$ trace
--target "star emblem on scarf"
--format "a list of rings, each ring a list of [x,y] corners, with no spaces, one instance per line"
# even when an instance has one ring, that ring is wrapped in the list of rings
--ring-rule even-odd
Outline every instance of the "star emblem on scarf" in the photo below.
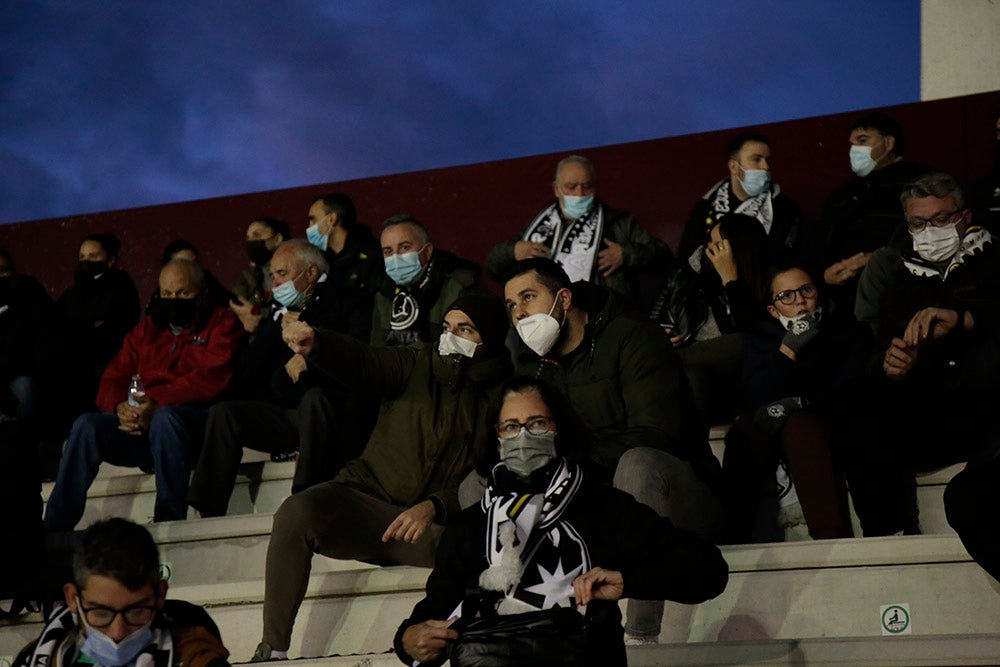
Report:
[[[553,572],[547,571],[541,564],[537,565],[538,572],[541,579],[540,583],[524,588],[525,591],[545,597],[540,609],[548,609],[556,606],[563,607],[572,607],[573,591],[572,583],[582,572],[582,564],[567,573],[563,572],[563,565],[560,557]]]

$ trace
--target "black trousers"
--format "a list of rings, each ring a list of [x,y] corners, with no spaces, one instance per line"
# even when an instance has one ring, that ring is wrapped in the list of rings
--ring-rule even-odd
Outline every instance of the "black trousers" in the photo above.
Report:
[[[346,397],[327,389],[317,388],[305,393],[297,408],[291,409],[260,401],[226,401],[213,406],[209,414],[204,445],[189,487],[188,502],[204,516],[225,516],[244,448],[273,453],[299,451],[292,488],[294,493],[319,483],[331,480],[344,463],[359,454],[373,427],[378,405]]]
[[[972,462],[949,483],[945,491],[944,502],[948,522],[957,532],[970,555],[996,580],[1000,582],[1000,527],[997,522],[997,517],[1000,512],[1000,461],[996,457],[984,462]]]

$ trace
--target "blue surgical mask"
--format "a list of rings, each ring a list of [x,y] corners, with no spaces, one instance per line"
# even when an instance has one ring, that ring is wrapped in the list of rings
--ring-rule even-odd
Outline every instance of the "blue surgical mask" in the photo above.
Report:
[[[571,218],[576,219],[585,215],[590,209],[595,195],[591,194],[586,196],[562,195],[562,209],[565,214]]]
[[[101,665],[108,667],[121,667],[130,663],[148,646],[154,642],[151,626],[152,620],[118,642],[101,632],[87,625],[81,613],[80,617],[83,626],[86,630],[86,635],[80,649],[85,655]]]
[[[306,231],[307,239],[311,244],[323,251],[327,250],[328,239],[328,235],[322,234],[319,230],[319,224],[308,227]]]
[[[287,308],[294,308],[300,306],[304,299],[305,293],[300,291],[295,287],[294,283],[304,271],[295,278],[273,288],[272,296],[278,303]]]
[[[419,251],[414,251],[405,253],[392,255],[384,258],[385,268],[387,275],[396,285],[407,286],[413,283],[419,278],[423,271],[423,267],[419,258]]]
[[[859,177],[865,177],[874,170],[878,162],[872,158],[872,146],[861,146],[851,145],[849,154],[852,171]]]
[[[740,182],[744,190],[749,196],[754,197],[758,196],[769,188],[771,183],[771,179],[769,170],[759,169],[749,169],[743,168],[744,175]]]

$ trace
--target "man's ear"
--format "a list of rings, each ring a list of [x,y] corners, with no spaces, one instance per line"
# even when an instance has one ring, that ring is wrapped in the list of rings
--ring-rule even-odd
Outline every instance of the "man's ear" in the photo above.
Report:
[[[737,160],[733,158],[730,158],[727,163],[729,173],[732,179],[733,178],[739,179],[739,164]]]
[[[553,181],[552,184],[553,193],[557,200],[561,200],[561,194],[558,185],[557,181]]]
[[[780,319],[780,314],[777,310],[773,305],[768,305],[767,310],[770,315],[776,319]]]
[[[166,600],[166,596],[169,586],[167,580],[160,580],[156,586],[157,594],[157,607],[162,608]]]
[[[74,614],[78,612],[78,591],[77,586],[73,583],[66,583],[63,587],[64,598],[68,607]]]
[[[887,154],[894,152],[896,141],[894,136],[890,135],[886,135],[884,138],[886,149]]]
[[[421,249],[420,255],[424,256],[427,259],[421,263],[425,265],[429,262],[434,250],[433,244],[429,240],[422,250]]]
[[[557,299],[560,299],[560,294],[565,295],[561,297],[560,305],[561,304],[565,312],[571,309],[573,305],[573,294],[570,288],[562,288],[556,296]]]

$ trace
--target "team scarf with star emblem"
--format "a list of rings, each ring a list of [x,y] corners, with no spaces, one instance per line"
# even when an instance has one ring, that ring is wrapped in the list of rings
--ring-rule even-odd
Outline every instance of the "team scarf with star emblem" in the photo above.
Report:
[[[563,220],[560,214],[558,200],[541,211],[527,228],[523,236],[523,240],[540,243],[550,248],[550,257],[563,267],[571,281],[590,281],[596,264],[597,255],[603,237],[604,217],[604,206],[596,200],[589,213],[567,224]]]
[[[497,491],[492,485],[488,487],[482,501],[482,508],[486,515],[487,525],[485,550],[489,567],[481,573],[479,582],[482,590],[503,593],[496,610],[501,615],[557,607],[573,608],[575,604],[573,582],[575,578],[591,569],[590,555],[583,539],[563,516],[582,484],[582,472],[577,464],[561,459],[544,492],[535,494]]]

